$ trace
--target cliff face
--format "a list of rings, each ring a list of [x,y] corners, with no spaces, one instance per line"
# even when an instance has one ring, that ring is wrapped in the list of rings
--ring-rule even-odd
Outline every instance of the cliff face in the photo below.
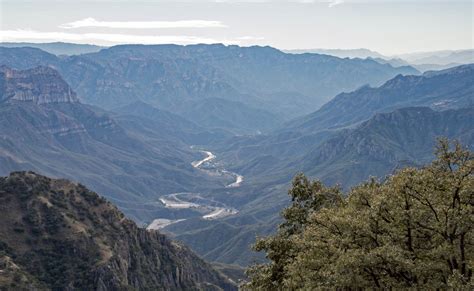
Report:
[[[45,289],[120,290],[126,289],[139,290],[235,290],[234,285],[184,246],[170,240],[156,231],[149,231],[139,228],[122,214],[117,208],[83,186],[64,180],[55,180],[29,172],[16,172],[5,178],[0,178],[0,203],[2,210],[0,221],[0,265],[5,271],[0,273],[0,287],[11,288]]]
[[[28,101],[38,104],[63,103],[75,103],[79,101],[76,94],[62,78],[57,71],[49,67],[42,66],[27,70],[15,70],[2,65],[0,68],[0,85],[1,91],[0,102]]]
[[[155,197],[157,189],[162,193],[171,193],[195,189],[196,185],[208,186],[213,179],[204,173],[195,170],[190,164],[194,154],[184,139],[193,138],[201,129],[174,116],[160,111],[151,113],[156,119],[142,119],[111,113],[77,102],[74,94],[52,68],[39,68],[22,71],[12,70],[4,67],[0,71],[0,130],[0,177],[14,171],[31,170],[50,176],[67,178],[82,182],[92,189],[111,199],[126,211],[127,215],[137,221],[148,222],[161,215],[160,210],[166,213],[167,209],[147,204],[151,197]],[[152,211],[143,211],[144,204]],[[143,111],[138,110],[140,116]]]

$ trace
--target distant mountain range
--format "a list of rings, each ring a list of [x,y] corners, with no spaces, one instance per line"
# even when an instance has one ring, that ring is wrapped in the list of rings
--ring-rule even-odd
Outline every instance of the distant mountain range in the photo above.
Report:
[[[411,63],[416,65],[431,64],[436,65],[440,65],[461,64],[474,63],[474,49],[466,49],[464,50],[450,50],[427,52],[423,52],[403,54],[399,55],[399,57]]]
[[[426,52],[421,52],[401,54],[389,56],[383,55],[377,52],[367,49],[362,48],[360,49],[310,49],[286,50],[285,52],[298,54],[307,53],[312,53],[328,55],[344,58],[351,58],[372,59],[383,64],[389,64],[394,67],[405,66],[412,66],[423,72],[431,70],[440,70],[450,68],[464,64],[474,63],[474,49],[456,50],[449,50]]]
[[[399,57],[404,59],[415,67],[419,70],[423,72],[431,70],[440,70],[454,67],[463,64],[470,64],[474,63],[474,49],[467,49],[469,50],[444,51],[440,51],[420,53],[416,53],[400,55]]]
[[[154,106],[180,115],[204,127],[222,130],[229,130],[237,134],[255,133],[267,131],[277,127],[281,122],[313,111],[341,91],[353,90],[365,84],[379,85],[398,74],[415,74],[419,72],[411,67],[394,68],[387,64],[381,64],[372,60],[346,59],[314,54],[301,55],[287,54],[270,47],[246,47],[215,45],[194,45],[188,46],[166,45],[149,46],[137,45],[123,45],[101,50],[100,52],[60,58],[35,48],[0,48],[0,63],[15,68],[23,69],[39,66],[51,66],[58,70],[65,79],[78,94],[83,102],[109,109],[117,108],[139,101],[145,102]]]
[[[379,58],[383,59],[387,58],[387,57],[375,51],[363,48],[355,49],[325,49],[319,48],[321,49],[304,49],[284,50],[285,52],[290,53],[300,54],[307,53],[322,54],[334,56],[342,58],[359,58],[363,59],[370,58]]]
[[[181,244],[171,241],[157,231],[140,229],[113,205],[81,185],[65,180],[55,180],[30,172],[15,172],[6,177],[0,177],[0,199],[2,203],[2,217],[0,221],[0,262],[2,269],[0,276],[2,289],[15,290],[204,290],[237,290],[236,285]]]
[[[425,52],[407,53],[388,56],[366,48],[354,49],[317,49],[303,49],[283,50],[283,52],[291,54],[302,54],[306,53],[327,55],[342,58],[350,58],[371,59],[383,64],[389,64],[394,67],[408,66],[412,66],[422,72],[433,70],[440,70],[449,68],[464,64],[474,63],[474,49],[456,50],[448,50]],[[103,49],[108,47],[86,44],[80,44],[59,42],[45,43],[30,43],[22,42],[18,43],[10,42],[1,42],[0,47],[14,48],[23,47],[28,47],[37,48],[49,53],[59,56],[62,55],[68,56],[92,53],[96,53]]]
[[[88,44],[80,44],[59,42],[45,43],[32,43],[22,42],[18,43],[12,42],[0,42],[0,47],[16,48],[21,47],[28,47],[37,48],[47,52],[58,56],[63,55],[77,55],[97,52],[106,47]]]

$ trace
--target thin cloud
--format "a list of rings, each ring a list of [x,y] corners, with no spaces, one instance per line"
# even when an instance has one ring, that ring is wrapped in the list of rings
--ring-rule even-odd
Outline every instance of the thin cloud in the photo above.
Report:
[[[32,42],[45,42],[56,41],[80,43],[91,43],[101,45],[126,44],[167,44],[171,43],[180,44],[195,44],[199,43],[210,44],[214,43],[233,44],[241,44],[242,41],[249,40],[251,37],[246,36],[241,39],[237,38],[233,39],[217,39],[197,36],[177,35],[143,35],[121,34],[93,33],[79,33],[57,32],[42,32],[30,30],[0,30],[0,40],[4,42],[19,42],[23,41]]]
[[[328,4],[330,8],[343,3],[345,2],[342,0],[332,0],[328,2],[330,3]]]
[[[174,28],[224,28],[228,27],[219,21],[199,20],[191,20],[169,21],[100,21],[93,18],[86,18],[81,20],[71,22],[63,24],[59,26],[60,28],[69,29],[92,27],[107,28],[135,29],[151,29]]]

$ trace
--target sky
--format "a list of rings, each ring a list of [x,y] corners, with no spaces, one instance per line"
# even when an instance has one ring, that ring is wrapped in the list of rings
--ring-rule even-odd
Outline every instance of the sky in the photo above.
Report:
[[[474,0],[246,0],[149,0],[141,1],[123,0],[119,1],[105,0],[94,1],[66,0],[0,0],[0,42],[49,42],[56,41],[110,45],[126,43],[160,44],[165,43],[190,44],[195,43],[219,43],[244,45],[268,45],[281,49],[337,48],[342,49],[367,48],[388,55],[393,55],[411,52],[474,48]]]

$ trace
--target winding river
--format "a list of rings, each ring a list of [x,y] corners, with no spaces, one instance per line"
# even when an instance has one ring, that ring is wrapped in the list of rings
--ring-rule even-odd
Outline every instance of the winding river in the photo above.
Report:
[[[203,219],[210,220],[222,218],[228,216],[237,214],[239,211],[222,203],[214,200],[202,197],[199,193],[183,192],[181,193],[174,193],[161,196],[159,200],[166,208],[175,209],[193,209],[201,213]],[[147,229],[161,229],[178,222],[184,221],[186,219],[179,219],[173,220],[162,218],[158,218],[148,225]],[[230,175],[235,177],[235,181],[232,183],[227,185],[226,188],[231,188],[240,187],[245,178],[241,175],[224,169],[217,169],[216,172],[221,175]],[[206,157],[200,160],[194,161],[190,164],[195,168],[200,169],[205,165],[210,165],[211,163],[216,157],[212,152],[208,151],[202,150]]]
[[[239,187],[244,180],[244,178],[242,175],[232,172],[231,172],[224,169],[218,171],[224,174],[230,175],[235,177],[235,181],[232,183],[226,186],[226,188],[232,188]],[[209,151],[200,151],[205,154],[207,154],[205,158],[201,160],[195,161],[191,163],[193,167],[198,168],[199,168],[206,163],[209,163],[217,157],[211,152]]]

